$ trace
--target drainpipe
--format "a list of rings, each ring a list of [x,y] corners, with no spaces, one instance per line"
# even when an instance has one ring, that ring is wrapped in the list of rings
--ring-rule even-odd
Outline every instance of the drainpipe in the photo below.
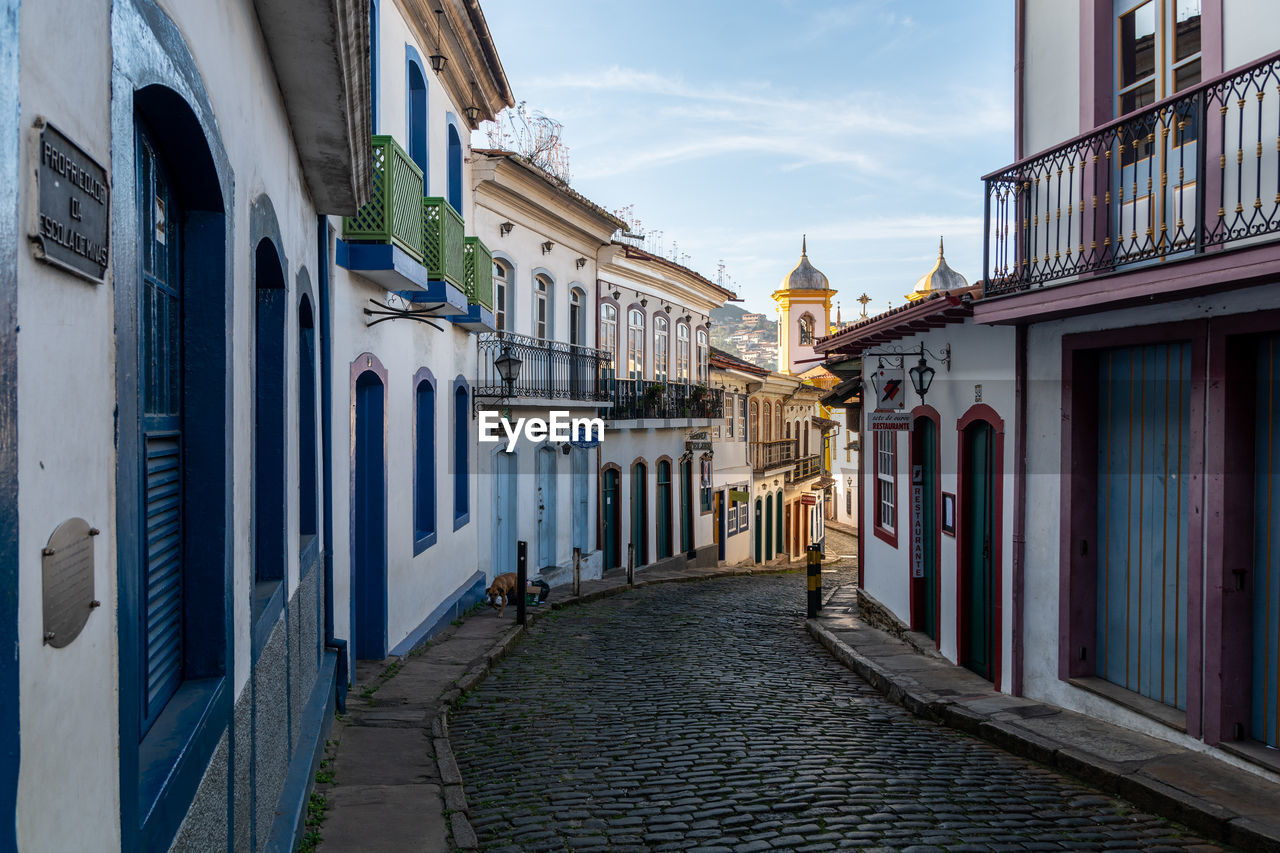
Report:
[[[337,651],[336,704],[338,712],[344,712],[349,678],[346,640],[334,637],[333,559],[333,516],[332,493],[333,478],[332,453],[332,357],[331,336],[332,332],[329,240],[327,215],[317,216],[317,230],[319,305],[321,398],[323,514],[324,628],[325,647]]]
[[[1015,328],[1015,477],[1013,485],[1014,519],[1013,539],[1011,644],[1012,660],[1011,694],[1017,696],[1023,695],[1023,651],[1025,645],[1023,635],[1026,507],[1025,502],[1027,467],[1026,461],[1027,433],[1027,325],[1019,323]]]

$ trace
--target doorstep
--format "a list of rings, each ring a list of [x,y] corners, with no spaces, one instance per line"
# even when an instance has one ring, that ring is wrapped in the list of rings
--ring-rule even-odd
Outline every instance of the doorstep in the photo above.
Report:
[[[842,586],[829,597],[822,615],[806,622],[809,632],[839,660],[892,700],[917,715],[977,736],[1013,753],[1039,762],[1211,837],[1246,848],[1280,850],[1280,785],[1206,754],[1045,703],[996,692],[988,681],[934,653],[923,654],[904,640],[869,625],[857,613],[857,589]]]

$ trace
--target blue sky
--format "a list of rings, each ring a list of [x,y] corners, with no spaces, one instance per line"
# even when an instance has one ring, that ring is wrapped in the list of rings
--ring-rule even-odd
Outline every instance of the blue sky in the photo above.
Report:
[[[1012,161],[1013,5],[1009,0],[859,0],[850,3],[815,0],[652,0],[625,2],[610,0],[481,0],[516,100],[563,123],[574,188],[610,210],[632,205],[645,230],[661,230],[666,251],[675,241],[687,264],[713,279],[721,258],[747,309],[774,311],[769,295],[798,259],[802,233],[808,233],[809,257],[839,291],[845,320],[862,310],[854,299],[864,291],[872,295],[871,313],[896,305],[936,259],[938,236],[945,236],[947,261],[973,282],[981,278],[982,175]]]

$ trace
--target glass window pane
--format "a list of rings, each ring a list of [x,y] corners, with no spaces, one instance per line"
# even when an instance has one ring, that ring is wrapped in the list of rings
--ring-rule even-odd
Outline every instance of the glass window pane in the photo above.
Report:
[[[1120,17],[1120,88],[1127,87],[1153,74],[1155,69],[1155,37],[1156,27],[1154,2],[1149,1]]]
[[[1155,98],[1155,85],[1153,81],[1121,94],[1121,103],[1120,114],[1124,115],[1154,102]]]
[[[1201,78],[1201,62],[1198,58],[1175,69],[1174,74],[1174,91],[1179,92],[1200,82]]]
[[[1178,61],[1199,53],[1201,49],[1201,0],[1176,0],[1176,11],[1174,25],[1174,60]]]

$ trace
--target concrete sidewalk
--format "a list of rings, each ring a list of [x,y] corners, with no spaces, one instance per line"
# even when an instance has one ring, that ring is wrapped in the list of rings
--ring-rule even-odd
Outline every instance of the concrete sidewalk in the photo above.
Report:
[[[1247,849],[1280,850],[1280,785],[1204,754],[1054,706],[996,692],[990,683],[928,648],[922,649],[867,624],[858,616],[857,589],[847,585],[830,594],[820,617],[806,621],[809,632],[837,658],[892,700],[913,713],[960,730],[1072,776],[1102,790],[1124,798],[1143,809],[1181,823],[1202,834]]]
[[[524,630],[515,624],[516,608],[509,605],[501,618],[488,606],[468,616],[407,655],[378,662],[361,662],[357,670],[357,686],[348,697],[347,710],[335,723],[317,792],[324,797],[327,805],[318,852],[399,853],[477,848],[460,774],[448,738],[448,715],[454,703],[483,680],[491,668],[507,655]],[[572,597],[570,585],[554,587],[546,604],[528,608],[529,625],[555,609],[627,591],[626,570],[613,570],[599,580],[583,581],[580,596]],[[636,571],[634,586],[791,570],[786,564],[763,567],[655,568]]]

